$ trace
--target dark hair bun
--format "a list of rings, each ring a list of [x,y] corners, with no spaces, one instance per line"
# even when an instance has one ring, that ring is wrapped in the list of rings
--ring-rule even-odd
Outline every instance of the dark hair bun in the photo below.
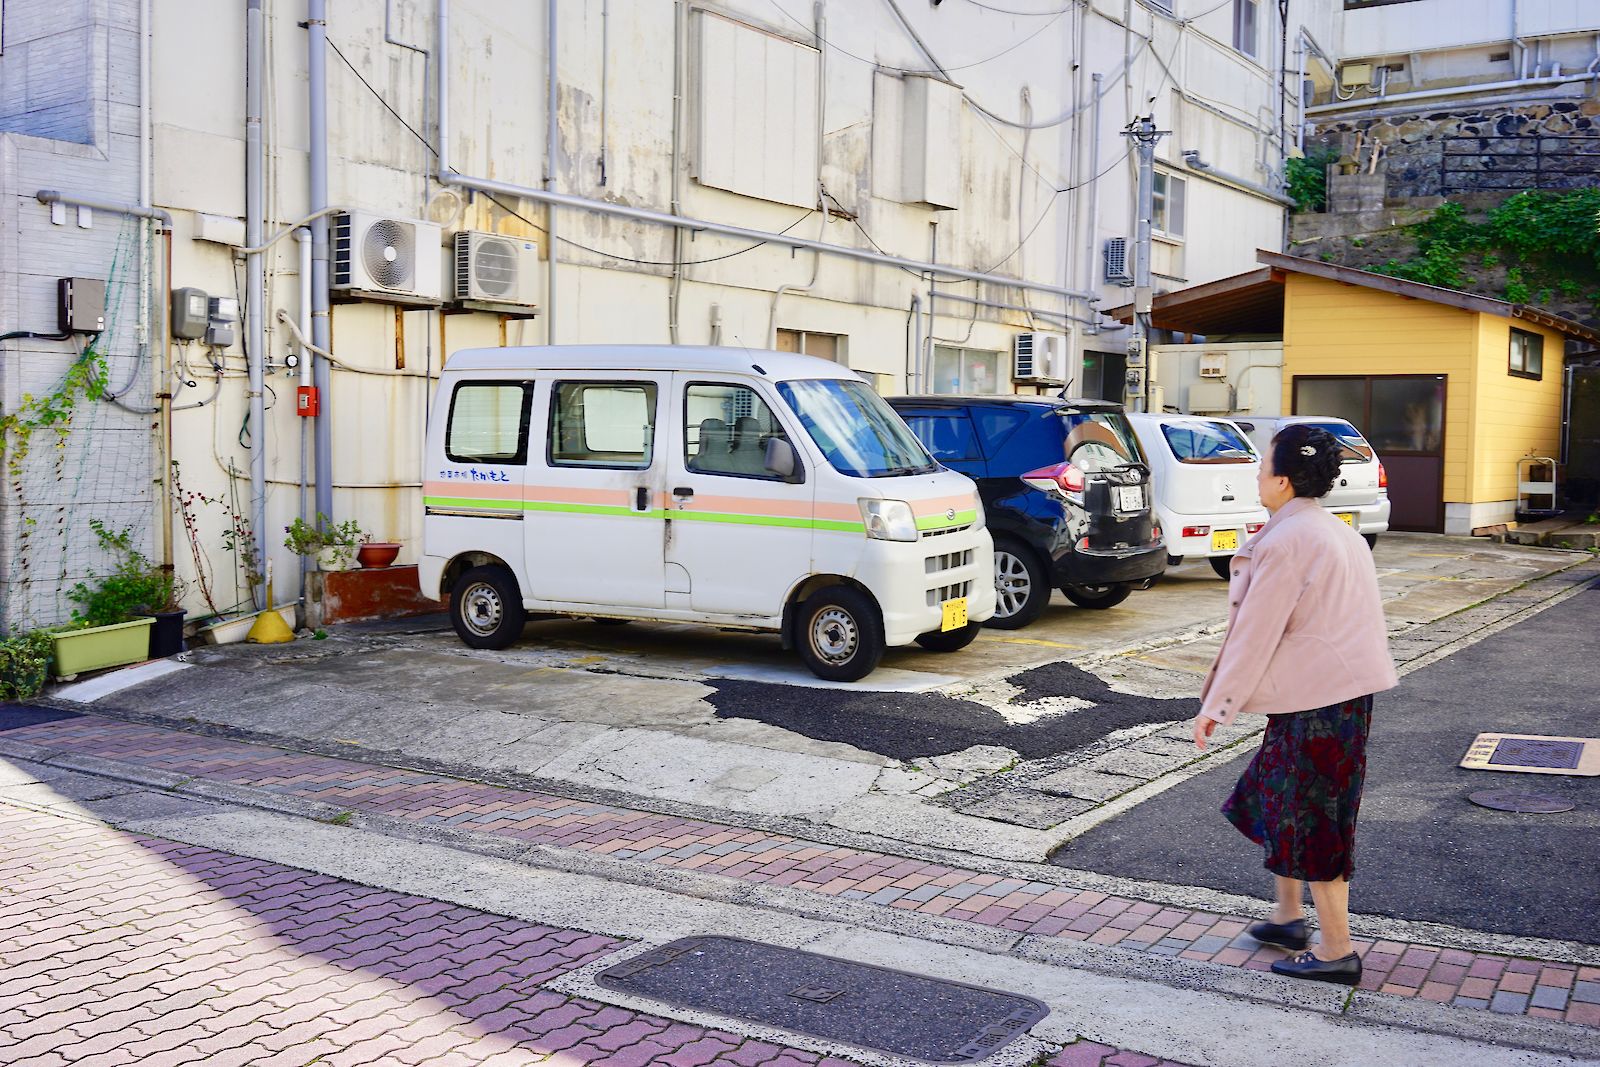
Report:
[[[1333,435],[1325,430],[1305,424],[1291,424],[1275,435],[1271,444],[1273,473],[1288,478],[1296,496],[1318,498],[1327,494],[1332,488],[1340,472],[1343,447]]]

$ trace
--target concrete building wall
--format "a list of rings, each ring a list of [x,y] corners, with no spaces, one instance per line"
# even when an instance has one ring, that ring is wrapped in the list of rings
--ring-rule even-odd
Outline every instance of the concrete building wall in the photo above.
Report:
[[[95,341],[109,387],[119,391],[123,407],[69,390],[70,419],[6,435],[0,506],[0,631],[60,622],[74,607],[63,592],[114,564],[100,549],[88,521],[98,518],[111,530],[132,529],[136,547],[159,559],[152,365],[153,354],[140,330],[141,256],[152,262],[159,244],[141,241],[141,225],[112,213],[66,211],[59,226],[34,194],[41,189],[62,189],[105,200],[136,201],[139,163],[137,0],[8,0],[5,6],[5,50],[0,63],[0,330],[53,334],[57,329],[57,278],[82,277],[107,280],[107,328]],[[0,345],[0,410],[25,422],[39,423],[70,373],[90,339],[77,335],[64,341],[19,338]]]

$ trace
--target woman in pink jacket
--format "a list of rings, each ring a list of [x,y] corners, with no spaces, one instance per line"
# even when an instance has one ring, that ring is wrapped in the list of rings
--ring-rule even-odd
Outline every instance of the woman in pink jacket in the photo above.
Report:
[[[1374,694],[1397,685],[1371,553],[1360,535],[1317,503],[1339,477],[1342,445],[1325,430],[1293,424],[1277,434],[1264,457],[1258,483],[1262,504],[1273,514],[1268,524],[1233,558],[1228,633],[1202,689],[1202,707],[1194,726],[1194,740],[1202,751],[1218,723],[1231,723],[1238,713],[1269,715],[1262,743],[1222,810],[1235,827],[1265,850],[1265,867],[1275,875],[1277,905],[1270,919],[1248,931],[1259,941],[1298,953],[1271,966],[1278,974],[1353,985],[1361,978],[1361,961],[1351,942],[1348,926],[1348,882],[1354,870],[1355,825],[1365,770],[1365,748]],[[1322,933],[1318,944],[1310,948],[1302,900],[1308,882]]]

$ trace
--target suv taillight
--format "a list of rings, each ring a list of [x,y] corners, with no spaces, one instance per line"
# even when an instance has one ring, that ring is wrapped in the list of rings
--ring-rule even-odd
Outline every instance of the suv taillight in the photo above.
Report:
[[[1386,489],[1388,485],[1387,471],[1381,461],[1378,462],[1378,484],[1380,489]]]
[[[1082,493],[1085,487],[1085,477],[1084,472],[1068,461],[1059,464],[1034,470],[1021,475],[1021,480],[1031,487],[1045,491],[1056,489],[1066,493]]]

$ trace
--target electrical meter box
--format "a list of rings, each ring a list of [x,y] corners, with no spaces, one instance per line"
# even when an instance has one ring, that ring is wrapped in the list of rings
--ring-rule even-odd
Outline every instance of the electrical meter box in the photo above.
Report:
[[[105,305],[106,283],[100,279],[74,277],[58,279],[58,314],[59,332],[65,334],[74,333],[97,334],[105,329]]]
[[[174,340],[197,340],[205,337],[210,321],[210,297],[204,290],[194,287],[186,287],[173,290],[171,300],[170,330]]]

